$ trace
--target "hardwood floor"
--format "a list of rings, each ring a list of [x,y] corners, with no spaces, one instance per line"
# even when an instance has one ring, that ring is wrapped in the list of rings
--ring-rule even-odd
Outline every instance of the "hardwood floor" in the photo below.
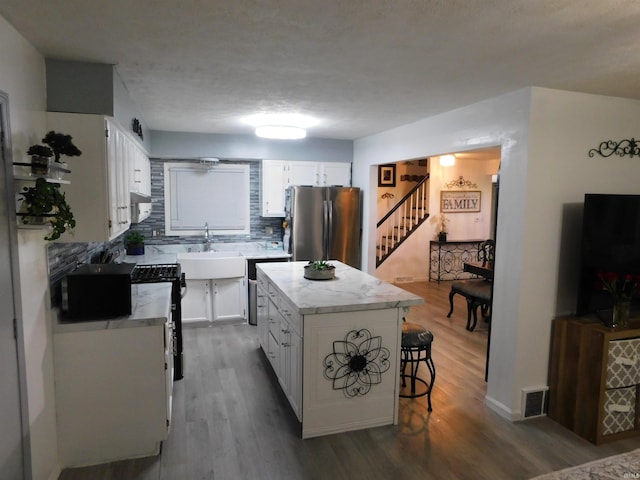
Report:
[[[466,302],[456,295],[454,315],[447,319],[449,283],[425,282],[399,285],[423,297],[426,303],[411,310],[406,320],[426,325],[434,334],[433,353],[437,376],[432,397],[433,411],[428,413],[426,397],[400,400],[399,425],[371,429],[305,440],[299,439],[299,426],[258,344],[255,326],[233,325],[185,330],[186,377],[175,384],[172,431],[159,456],[90,467],[64,470],[60,480],[189,480],[210,479],[223,480],[390,479],[395,478],[430,480],[527,479],[536,475],[638,448],[640,439],[625,440],[596,447],[545,417],[514,423],[507,421],[484,405],[486,386],[484,379],[487,325],[480,320],[474,333],[466,331]]]

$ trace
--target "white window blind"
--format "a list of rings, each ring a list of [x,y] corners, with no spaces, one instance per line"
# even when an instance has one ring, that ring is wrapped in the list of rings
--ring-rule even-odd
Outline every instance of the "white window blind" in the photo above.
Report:
[[[248,165],[226,165],[202,166],[198,164],[182,163],[165,163],[165,229],[167,235],[201,235],[206,222],[212,234],[248,234],[250,226],[249,209],[250,193]]]

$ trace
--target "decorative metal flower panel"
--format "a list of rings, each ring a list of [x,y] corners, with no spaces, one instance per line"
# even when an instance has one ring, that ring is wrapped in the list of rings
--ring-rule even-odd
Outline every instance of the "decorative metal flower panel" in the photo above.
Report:
[[[382,346],[382,336],[372,336],[370,331],[366,329],[359,330],[352,330],[347,333],[343,340],[337,340],[333,342],[333,352],[326,356],[323,362],[324,370],[323,374],[326,379],[332,381],[333,390],[343,390],[345,395],[349,398],[366,395],[370,391],[372,386],[382,382],[382,374],[390,369],[390,350]]]

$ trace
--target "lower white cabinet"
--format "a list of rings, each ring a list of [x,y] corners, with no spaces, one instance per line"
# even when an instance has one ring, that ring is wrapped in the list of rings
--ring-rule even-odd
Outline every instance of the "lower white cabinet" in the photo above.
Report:
[[[106,463],[123,459],[155,455],[159,453],[161,442],[167,438],[170,426],[173,379],[173,369],[170,325],[167,323],[129,328],[113,328],[57,333],[53,335],[58,442],[58,449],[61,465],[67,467]]]
[[[184,324],[199,322],[210,322],[212,319],[211,284],[211,280],[192,280],[186,279],[187,292],[181,302],[182,314],[182,320]]]
[[[235,320],[246,320],[246,290],[244,277],[208,280],[187,279],[187,293],[182,300],[182,318],[184,324]]]
[[[265,284],[258,279],[256,295],[256,312],[257,318],[256,320],[260,345],[268,345],[269,334],[268,323],[268,297]]]
[[[246,309],[245,304],[246,300],[246,290],[244,278],[233,278],[229,279],[217,279],[212,282],[213,300],[212,317],[213,321],[246,319]]]
[[[294,325],[290,323],[277,305],[279,298],[275,303],[271,297],[268,301],[267,314],[266,339],[261,339],[261,345],[274,370],[280,385],[298,419],[302,422],[302,412],[301,408],[302,400],[301,375],[302,355],[302,338],[294,329]]]

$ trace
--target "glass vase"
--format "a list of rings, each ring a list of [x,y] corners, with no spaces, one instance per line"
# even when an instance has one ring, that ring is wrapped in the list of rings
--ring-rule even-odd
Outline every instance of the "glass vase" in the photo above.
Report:
[[[613,306],[612,323],[612,327],[616,328],[623,327],[627,327],[628,325],[630,313],[630,301],[616,301]]]

